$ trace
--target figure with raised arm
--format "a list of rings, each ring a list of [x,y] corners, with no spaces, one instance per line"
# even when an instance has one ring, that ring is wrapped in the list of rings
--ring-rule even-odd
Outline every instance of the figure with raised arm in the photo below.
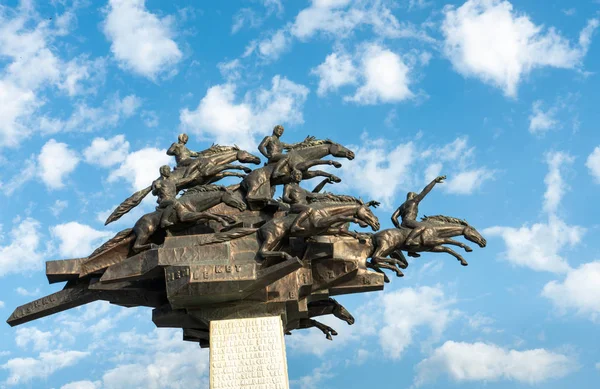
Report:
[[[335,182],[329,178],[322,180],[311,192],[299,186],[302,179],[302,172],[298,170],[294,169],[290,176],[290,182],[284,186],[282,199],[284,203],[292,205],[301,204],[305,205],[309,203],[309,200],[314,198],[327,196],[329,195],[318,193],[323,189],[326,184]]]
[[[404,244],[407,246],[418,246],[421,244],[415,239],[425,228],[424,224],[416,220],[418,213],[418,205],[423,199],[433,188],[438,183],[442,183],[446,176],[439,176],[426,186],[421,193],[408,192],[406,201],[392,214],[392,222],[396,228],[404,227],[413,229],[407,237]],[[401,217],[402,222],[400,224],[397,217]]]

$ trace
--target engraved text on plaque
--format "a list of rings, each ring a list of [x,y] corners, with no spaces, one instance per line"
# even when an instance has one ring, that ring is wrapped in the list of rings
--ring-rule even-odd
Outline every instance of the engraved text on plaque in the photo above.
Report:
[[[210,389],[240,389],[244,388],[263,389],[289,389],[282,321],[279,316],[245,319],[210,321]]]

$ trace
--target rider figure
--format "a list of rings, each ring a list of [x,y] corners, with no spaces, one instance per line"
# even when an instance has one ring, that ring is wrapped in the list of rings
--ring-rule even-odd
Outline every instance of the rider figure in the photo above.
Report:
[[[319,197],[328,196],[327,194],[323,194],[317,193],[322,190],[325,185],[334,182],[329,178],[325,179],[314,188],[312,192],[300,187],[299,183],[302,179],[302,172],[296,169],[294,169],[290,175],[290,182],[284,186],[282,200],[286,203],[292,205],[300,204],[307,205],[310,199]]]
[[[189,174],[194,170],[199,160],[197,159],[202,153],[192,151],[187,148],[186,144],[189,138],[187,134],[183,133],[178,136],[178,142],[172,144],[167,151],[167,155],[171,156],[175,156],[177,167],[184,170],[183,178]]]
[[[276,163],[276,164],[271,177],[276,178],[287,175],[283,168],[287,162],[287,155],[283,153],[284,149],[292,148],[300,143],[289,144],[281,142],[280,138],[284,132],[284,127],[280,125],[276,125],[271,136],[266,136],[261,142],[258,147],[259,151],[268,159],[268,164],[272,163]],[[315,138],[307,137],[307,140]]]
[[[404,227],[413,229],[405,240],[405,245],[410,246],[419,246],[419,242],[414,239],[425,229],[424,223],[416,221],[418,213],[418,205],[423,198],[432,190],[436,183],[442,183],[446,176],[439,176],[426,186],[421,193],[417,194],[414,192],[409,192],[407,195],[407,200],[392,214],[392,221],[396,228]],[[399,215],[402,220],[401,225],[398,221]]]
[[[158,205],[155,210],[162,210],[160,225],[161,228],[165,228],[175,224],[168,220],[175,210],[178,217],[181,218],[182,214],[186,212],[179,202],[176,197],[179,191],[178,188],[192,181],[188,179],[179,180],[174,178],[171,173],[171,169],[167,164],[160,167],[160,173],[161,177],[152,182],[152,194],[156,196]]]

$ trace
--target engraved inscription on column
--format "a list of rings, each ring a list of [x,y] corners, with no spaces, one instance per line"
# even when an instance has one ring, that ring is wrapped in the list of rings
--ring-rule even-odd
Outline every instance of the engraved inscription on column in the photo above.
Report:
[[[286,358],[282,322],[279,316],[257,318],[211,321],[210,326],[210,389],[243,389],[247,388],[260,389],[289,389]]]

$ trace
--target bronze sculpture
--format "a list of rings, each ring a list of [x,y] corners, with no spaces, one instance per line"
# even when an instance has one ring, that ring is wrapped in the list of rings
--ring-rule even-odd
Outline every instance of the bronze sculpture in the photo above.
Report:
[[[132,228],[125,229],[97,249],[89,257],[47,262],[46,271],[49,282],[67,282],[63,290],[17,308],[7,322],[13,326],[97,300],[103,300],[126,307],[145,306],[153,308],[153,321],[157,326],[183,328],[184,340],[196,341],[203,347],[209,347],[209,321],[263,315],[281,315],[286,333],[296,329],[316,327],[330,340],[338,332],[313,318],[331,313],[348,324],[354,324],[353,316],[331,296],[379,290],[389,281],[382,269],[389,269],[401,277],[408,263],[402,251],[416,257],[418,252],[446,252],[456,257],[464,265],[468,265],[460,255],[444,245],[455,245],[471,252],[471,247],[450,238],[460,235],[484,248],[486,240],[465,221],[447,216],[425,217],[417,223],[418,204],[435,184],[442,182],[445,176],[438,177],[419,194],[410,193],[391,218],[396,228],[379,231],[380,223],[370,208],[380,205],[377,201],[366,202],[351,196],[321,192],[326,184],[340,182],[339,178],[327,172],[310,169],[319,165],[342,166],[338,161],[322,159],[329,156],[351,160],[356,156],[351,150],[330,140],[311,137],[294,144],[281,143],[283,127],[276,126],[272,135],[261,142],[258,150],[269,159],[265,166],[253,170],[231,162],[259,164],[259,158],[234,146],[214,145],[200,152],[190,151],[186,145],[189,138],[184,133],[166,152],[176,157],[176,167],[172,170],[167,166],[160,167],[160,177],[147,187],[126,199],[107,220],[108,224],[134,208],[150,192],[157,197],[157,209],[141,217]],[[319,176],[326,177],[311,193],[299,186],[300,181]],[[221,177],[242,177],[241,183],[225,187],[215,184]],[[373,234],[349,231],[350,223],[373,229]],[[285,185],[281,202],[273,199],[276,185]],[[244,170],[243,175],[229,170]]]

